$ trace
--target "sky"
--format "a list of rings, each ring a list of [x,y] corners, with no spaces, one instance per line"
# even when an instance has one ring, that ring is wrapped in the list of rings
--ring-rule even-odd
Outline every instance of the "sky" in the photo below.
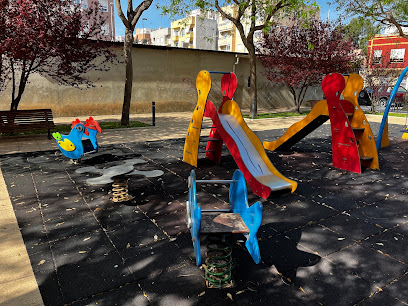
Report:
[[[137,23],[136,28],[144,28],[156,29],[160,27],[167,28],[165,27],[170,27],[170,20],[168,16],[161,16],[161,11],[157,9],[157,5],[160,5],[165,2],[162,0],[154,0],[152,4],[149,9],[144,12]],[[124,36],[125,32],[125,28],[117,13],[115,5],[115,26],[116,36]],[[321,19],[328,19],[329,9],[328,1],[322,0],[318,0],[317,2],[320,7],[320,13]],[[330,4],[330,19],[333,20],[337,18],[337,14],[335,10],[336,7],[335,4]],[[121,0],[122,8],[123,11],[126,15],[127,4],[128,0]],[[135,8],[142,1],[133,1]]]

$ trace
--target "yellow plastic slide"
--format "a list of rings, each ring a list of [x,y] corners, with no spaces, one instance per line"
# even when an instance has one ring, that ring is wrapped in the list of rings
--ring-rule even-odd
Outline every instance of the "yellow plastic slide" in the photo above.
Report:
[[[229,148],[232,155],[236,157],[239,153],[240,158],[244,164],[246,168],[257,181],[263,185],[269,187],[271,191],[288,189],[292,192],[296,191],[297,186],[296,182],[287,178],[280,173],[273,165],[266,154],[261,142],[259,139],[246,124],[242,116],[241,111],[237,103],[230,99],[229,101],[225,102],[222,108],[222,113],[218,115],[222,127],[234,141],[235,145]],[[228,139],[225,138],[224,140],[228,147]],[[240,152],[233,152],[235,147]]]
[[[287,150],[296,143],[320,126],[329,119],[329,114],[326,100],[321,100],[314,106],[309,114],[303,119],[297,122],[291,126],[287,129],[283,136],[276,140],[272,142],[263,141],[264,148],[271,151],[279,150],[283,151]]]

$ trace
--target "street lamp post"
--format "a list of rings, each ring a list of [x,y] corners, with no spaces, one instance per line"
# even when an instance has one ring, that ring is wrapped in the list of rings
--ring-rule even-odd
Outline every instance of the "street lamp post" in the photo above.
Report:
[[[115,40],[114,33],[114,19],[113,21],[114,15],[114,3],[112,2],[110,2],[111,10],[111,35],[112,39],[110,40],[114,41]]]
[[[327,20],[330,21],[330,9],[331,3],[329,2],[327,2],[328,6],[328,16]]]
[[[146,18],[142,18],[142,28],[143,26],[142,32],[143,30],[142,39],[142,44],[144,44],[145,36],[144,21],[148,19]]]

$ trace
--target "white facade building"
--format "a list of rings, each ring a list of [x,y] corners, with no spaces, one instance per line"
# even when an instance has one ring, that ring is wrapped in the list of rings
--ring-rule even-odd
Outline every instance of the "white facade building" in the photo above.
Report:
[[[158,28],[160,29],[152,30],[150,34],[151,39],[151,43],[152,45],[165,46],[170,46],[171,44],[171,28]]]
[[[217,36],[217,22],[215,18],[215,13],[211,12],[207,13],[203,16],[199,10],[197,10],[192,12],[188,17],[171,22],[171,46],[175,47],[200,49],[207,50],[217,50],[217,45],[218,41]],[[205,18],[209,16],[212,18]]]

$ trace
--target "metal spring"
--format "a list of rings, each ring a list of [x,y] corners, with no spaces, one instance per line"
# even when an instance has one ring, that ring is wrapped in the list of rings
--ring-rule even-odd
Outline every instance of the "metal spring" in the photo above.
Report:
[[[131,200],[131,198],[128,193],[128,181],[126,180],[115,180],[112,185],[112,195],[111,200],[114,202],[125,202]]]
[[[232,286],[231,278],[232,260],[232,249],[230,241],[231,235],[223,235],[222,237],[213,235],[215,236],[207,236],[207,248],[205,266],[205,272],[206,284],[208,288],[226,288]]]

